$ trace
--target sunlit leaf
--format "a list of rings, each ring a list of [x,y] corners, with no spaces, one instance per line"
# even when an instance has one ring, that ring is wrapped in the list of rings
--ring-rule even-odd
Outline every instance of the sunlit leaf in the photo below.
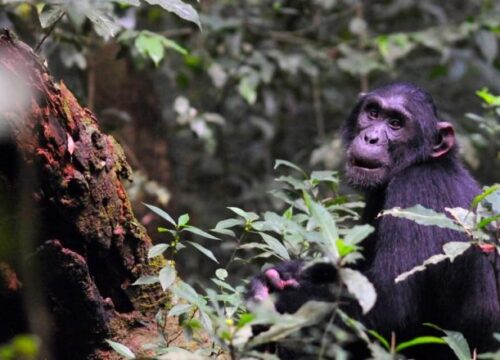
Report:
[[[377,299],[377,295],[375,289],[373,285],[363,274],[358,271],[347,268],[342,268],[344,269],[340,269],[340,275],[349,292],[354,296],[360,305],[364,314],[366,314],[374,305]]]
[[[325,242],[325,246],[324,250],[334,263],[337,261],[339,257],[337,246],[338,234],[337,227],[333,218],[331,214],[320,204],[315,202],[311,202],[310,206],[312,217],[316,222],[320,229],[320,232]]]
[[[463,232],[464,230],[461,226],[457,225],[452,219],[448,218],[445,214],[437,212],[431,209],[426,208],[420,205],[417,205],[412,207],[404,209],[397,207],[387,210],[382,211],[379,216],[385,216],[390,215],[396,217],[408,219],[414,221],[419,224],[428,226],[433,225],[443,228],[451,229]]]
[[[159,280],[163,290],[164,291],[171,286],[174,282],[176,278],[176,272],[174,268],[168,265],[167,265],[160,270],[159,275]]]
[[[258,214],[257,214],[253,212],[247,212],[239,208],[235,207],[228,207],[228,209],[232,211],[238,215],[244,218],[246,221],[251,222],[256,220],[259,218]]]
[[[197,12],[191,5],[184,2],[180,0],[144,0],[148,3],[152,5],[158,5],[166,10],[175,14],[183,19],[195,23],[201,30],[201,25],[199,16]]]
[[[260,232],[259,234],[270,248],[281,258],[285,260],[290,260],[290,257],[286,248],[282,243],[273,237],[268,234]]]
[[[189,304],[177,304],[172,307],[168,313],[168,316],[178,316],[188,312],[193,308],[193,305]]]
[[[152,35],[142,32],[136,38],[134,44],[135,48],[144,56],[151,59],[155,65],[159,65],[159,64],[164,57],[165,52],[162,37],[158,35]]]
[[[197,243],[189,241],[187,242],[194,246],[197,250],[201,252],[206,256],[212,260],[217,263],[219,263],[219,262],[214,255],[210,250]]]
[[[135,359],[136,357],[134,353],[126,346],[122,344],[109,340],[105,340],[110,346],[115,351],[122,356],[123,356],[127,359]]]
[[[431,336],[420,336],[407,341],[401,343],[396,347],[396,351],[400,352],[401,351],[408,348],[421,345],[430,344],[446,344],[445,340],[439,337]]]
[[[448,345],[453,351],[459,360],[468,360],[472,359],[471,351],[468,343],[464,336],[459,332],[455,331],[451,331],[443,329],[433,324],[427,323],[423,325],[425,325],[434,328],[443,332],[447,335],[442,338]]]
[[[220,240],[220,239],[196,227],[189,225],[185,226],[184,226],[183,230],[190,232],[199,236],[213,240]]]
[[[148,252],[148,258],[153,258],[157,256],[160,256],[164,251],[168,249],[169,245],[165,244],[157,244],[150,248]]]
[[[155,206],[143,203],[143,205],[144,205],[156,214],[166,220],[172,224],[172,225],[177,226],[176,222],[173,219],[170,215],[163,210]]]
[[[131,285],[149,285],[157,283],[160,281],[158,277],[159,276],[148,275],[144,275],[140,277]]]

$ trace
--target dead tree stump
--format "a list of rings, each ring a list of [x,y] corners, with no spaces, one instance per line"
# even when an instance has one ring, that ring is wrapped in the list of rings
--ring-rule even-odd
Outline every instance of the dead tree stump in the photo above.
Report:
[[[20,331],[48,332],[40,335],[48,342],[46,352],[55,358],[92,358],[92,352],[110,332],[110,320],[120,313],[133,313],[135,292],[129,286],[141,273],[150,239],[133,214],[121,180],[130,180],[131,172],[120,147],[113,138],[100,132],[96,118],[88,109],[82,107],[63,83],[55,83],[41,60],[30,48],[6,30],[0,35],[0,98],[0,183],[0,199],[4,197],[11,208],[0,208],[0,215],[14,216],[10,224],[0,228],[0,341]],[[22,299],[24,306],[18,305]]]

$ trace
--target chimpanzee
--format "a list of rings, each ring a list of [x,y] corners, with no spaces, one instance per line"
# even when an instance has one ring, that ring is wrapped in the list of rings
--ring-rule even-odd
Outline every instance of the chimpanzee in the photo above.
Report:
[[[491,333],[500,330],[500,309],[497,284],[492,266],[485,254],[474,248],[451,263],[446,261],[414,275],[402,282],[394,283],[398,275],[415,267],[434,254],[442,253],[443,244],[452,241],[468,241],[463,233],[434,226],[423,226],[409,220],[389,216],[377,217],[380,211],[397,207],[407,208],[419,204],[443,213],[446,207],[468,208],[474,196],[480,193],[480,188],[458,159],[453,126],[447,122],[440,121],[432,98],[426,91],[410,83],[397,82],[362,95],[344,125],[343,138],[346,149],[346,175],[349,183],[366,194],[366,204],[361,221],[375,226],[375,231],[365,242],[365,259],[359,267],[374,285],[378,295],[374,308],[360,319],[370,328],[375,329],[389,339],[393,331],[399,342],[431,331],[421,326],[427,321],[449,330],[463,332],[473,348],[486,349],[495,344]],[[309,299],[326,299],[325,287],[316,285],[337,281],[333,266],[324,265],[305,269],[302,263],[295,261],[282,263],[254,278],[250,285],[249,296],[258,302],[272,292],[277,295],[276,308],[282,312],[292,312]]]

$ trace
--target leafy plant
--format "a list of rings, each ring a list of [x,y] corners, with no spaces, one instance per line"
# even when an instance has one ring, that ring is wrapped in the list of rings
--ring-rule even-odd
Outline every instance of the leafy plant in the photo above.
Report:
[[[198,349],[196,354],[208,356],[226,352],[234,359],[244,356],[253,356],[257,358],[273,358],[270,354],[258,353],[257,347],[271,342],[292,341],[299,343],[310,351],[330,356],[346,353],[342,346],[354,336],[362,339],[375,357],[382,356],[391,357],[410,347],[433,343],[448,344],[456,351],[463,351],[465,347],[457,340],[460,336],[445,331],[448,337],[423,336],[396,344],[394,340],[389,341],[373,330],[367,330],[362,324],[346,315],[338,307],[340,299],[331,303],[314,301],[306,303],[294,314],[278,314],[268,301],[248,309],[243,297],[244,291],[243,284],[234,285],[229,282],[230,269],[236,262],[299,259],[312,264],[318,261],[329,262],[338,269],[340,276],[340,287],[344,287],[359,304],[364,312],[368,312],[377,299],[373,286],[364,275],[348,266],[362,257],[360,243],[374,230],[370,225],[351,226],[352,221],[358,219],[357,209],[364,204],[346,199],[338,194],[339,181],[336,173],[329,171],[315,171],[309,175],[292,163],[278,159],[274,168],[284,168],[293,173],[277,178],[283,187],[272,193],[288,206],[283,213],[267,212],[259,214],[234,207],[228,208],[235,216],[218,222],[209,233],[191,225],[187,214],[182,215],[176,220],[166,212],[152,205],[145,205],[169,224],[168,228],[161,227],[158,231],[168,234],[170,238],[168,243],[157,244],[149,250],[148,257],[154,258],[169,250],[174,258],[187,246],[193,247],[212,260],[219,263],[212,252],[198,242],[186,240],[187,233],[210,240],[219,240],[219,236],[234,244],[234,250],[225,266],[217,269],[211,279],[215,289],[207,288],[201,293],[184,281],[177,278],[172,260],[155,275],[146,275],[136,280],[135,285],[146,285],[160,282],[163,290],[173,295],[173,301],[164,309],[159,310],[156,316],[159,329],[164,329],[168,317],[177,317],[187,340],[197,339],[201,330],[212,339],[211,347]],[[449,220],[419,209],[412,216],[422,222],[451,226]],[[155,345],[156,355],[189,350],[172,347],[168,334],[162,333],[164,341]],[[320,329],[305,339],[298,335],[303,328]],[[131,351],[120,344],[110,343],[113,348],[130,357]],[[253,337],[251,328],[256,325],[265,325],[268,329]],[[338,321],[343,322],[351,332],[339,326]]]

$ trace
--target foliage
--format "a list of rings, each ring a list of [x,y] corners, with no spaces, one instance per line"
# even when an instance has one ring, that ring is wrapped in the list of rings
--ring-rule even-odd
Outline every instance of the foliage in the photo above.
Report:
[[[212,343],[209,348],[197,349],[196,354],[206,356],[215,356],[221,352],[226,352],[234,359],[244,356],[266,359],[274,357],[270,354],[258,353],[256,346],[273,342],[292,340],[308,350],[326,357],[334,357],[345,352],[343,345],[356,337],[364,341],[374,357],[385,354],[388,358],[408,348],[430,343],[447,344],[457,353],[465,351],[464,339],[460,334],[444,330],[446,337],[424,336],[399,343],[385,339],[375,331],[366,329],[362,324],[349,317],[339,309],[340,295],[334,303],[308,302],[294,314],[278,314],[269,300],[249,308],[243,298],[244,288],[241,284],[235,286],[229,282],[230,268],[237,262],[255,261],[259,259],[278,260],[301,259],[310,264],[320,261],[334,265],[340,273],[340,288],[344,287],[360,305],[364,312],[368,312],[376,301],[376,294],[372,284],[359,272],[348,267],[361,258],[361,242],[374,230],[370,225],[352,226],[352,222],[358,219],[357,209],[362,205],[338,194],[338,178],[336,173],[329,171],[314,172],[308,175],[301,169],[288,161],[277,160],[275,168],[287,168],[292,174],[282,176],[277,179],[283,186],[273,193],[289,206],[283,213],[267,212],[260,214],[235,207],[228,208],[237,216],[218,222],[211,232],[234,244],[234,250],[224,268],[217,269],[211,280],[215,289],[207,288],[201,293],[184,281],[176,279],[172,261],[155,276],[142,276],[134,285],[145,285],[160,281],[164,291],[170,291],[176,299],[164,309],[159,310],[156,317],[160,330],[168,317],[178,317],[187,339],[200,339],[199,331],[203,331],[210,336]],[[171,242],[157,244],[150,249],[148,256],[152,258],[158,256],[169,250],[175,259],[186,243],[192,246],[214,261],[218,262],[213,253],[197,242],[186,241],[184,235],[186,230],[208,240],[219,240],[215,236],[189,224],[189,217],[186,213],[175,221],[169,214],[154,206],[145,205],[169,224],[169,228],[159,228],[160,232],[169,234]],[[171,346],[168,334],[162,334],[164,341],[155,345],[155,351],[158,356],[180,350]],[[268,329],[253,337],[251,328],[256,325],[266,325]],[[299,336],[301,329],[312,327],[316,331],[304,339]],[[445,220],[436,216],[438,220],[433,219],[433,224]],[[121,347],[116,351],[131,353]],[[336,317],[344,323],[342,327]]]
[[[471,242],[452,242],[446,243],[443,247],[444,254],[438,254],[431,257],[422,264],[398,276],[395,280],[396,282],[403,281],[408,277],[417,272],[425,270],[429,265],[433,265],[446,260],[453,262],[455,258],[462,255],[470,248],[474,247],[485,253],[496,253],[500,254],[500,185],[494,185],[489,187],[485,187],[482,193],[474,199],[471,209],[455,208],[445,208],[447,214],[442,214],[418,205],[414,207],[406,209],[396,208],[384,211],[379,215],[384,217],[388,215],[412,220],[422,225],[432,226],[436,226],[466,233]],[[496,257],[491,258],[493,269],[496,269],[495,265]]]
[[[0,345],[0,360],[33,359],[37,359],[40,345],[37,337],[30,335],[18,335],[11,340],[9,344],[4,345]]]

